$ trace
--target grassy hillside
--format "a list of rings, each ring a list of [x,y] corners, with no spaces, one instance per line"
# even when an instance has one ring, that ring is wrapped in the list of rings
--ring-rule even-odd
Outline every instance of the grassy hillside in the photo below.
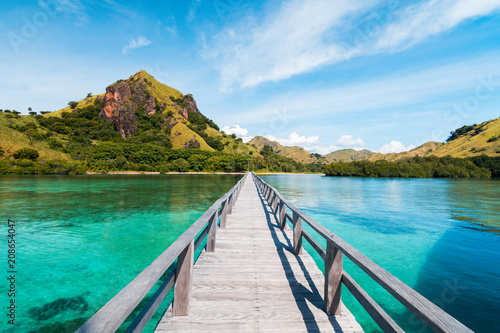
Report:
[[[471,126],[464,126],[452,133],[449,140],[443,145],[432,152],[432,155],[439,156],[468,157],[478,156],[484,154],[490,156],[500,156],[500,118],[495,119]]]
[[[49,142],[45,140],[38,140],[37,133],[42,135],[48,132],[41,129],[36,128],[37,122],[34,116],[17,116],[5,113],[0,113],[0,146],[3,148],[5,156],[11,156],[16,151],[22,148],[32,148],[38,150],[41,158],[54,158],[66,160],[70,159],[69,155],[56,149],[50,148],[49,146]],[[19,128],[17,130],[13,128]]]

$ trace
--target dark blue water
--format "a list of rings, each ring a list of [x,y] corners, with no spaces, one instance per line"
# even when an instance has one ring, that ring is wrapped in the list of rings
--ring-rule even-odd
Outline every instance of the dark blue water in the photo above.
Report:
[[[312,217],[348,242],[391,273],[429,299],[476,332],[500,332],[500,180],[388,179],[350,178],[333,178],[314,175],[271,175],[262,178],[274,186],[292,202]],[[424,332],[427,328],[391,296],[352,263],[345,259],[345,269],[398,323],[405,331]],[[379,331],[376,325],[344,287],[343,299],[367,332]],[[319,266],[323,266],[320,258],[315,256]],[[308,252],[313,254],[314,250],[309,247]]]

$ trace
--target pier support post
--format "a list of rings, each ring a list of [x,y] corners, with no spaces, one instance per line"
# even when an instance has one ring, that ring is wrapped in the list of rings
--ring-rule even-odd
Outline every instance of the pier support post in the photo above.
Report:
[[[302,255],[302,220],[294,210],[293,215],[293,238],[294,254],[297,255]]]
[[[218,215],[218,211],[216,211],[212,217],[209,222],[209,227],[207,237],[206,251],[209,252],[215,252],[216,234]]]
[[[192,277],[194,258],[194,239],[189,244],[178,257],[175,284],[173,308],[173,316],[186,316],[189,314],[192,286]]]
[[[324,300],[325,312],[329,315],[334,315],[338,316],[341,315],[341,283],[343,267],[343,253],[335,247],[333,243],[327,240],[327,247],[325,261],[325,272],[324,295]]]

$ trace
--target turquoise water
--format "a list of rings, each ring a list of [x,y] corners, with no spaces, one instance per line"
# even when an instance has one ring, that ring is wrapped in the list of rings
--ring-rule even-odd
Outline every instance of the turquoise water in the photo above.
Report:
[[[262,178],[272,185],[293,203],[383,267],[476,332],[498,332],[500,325],[500,218],[500,180],[391,179],[333,178],[314,175],[271,175]],[[406,332],[426,332],[426,327],[391,296],[351,262],[345,258],[345,269],[397,322]],[[344,287],[343,300],[367,332],[379,331],[376,325]],[[316,255],[315,259],[322,268],[321,259]],[[312,248],[307,247],[309,253],[316,254]],[[309,230],[317,240],[321,238]]]
[[[0,218],[2,222],[2,270],[3,276],[7,276],[7,219],[16,220],[16,327],[14,332],[72,332],[125,286],[160,254],[208,208],[234,185],[241,176],[229,175],[154,175],[114,176],[52,176],[0,177]],[[4,277],[0,299],[1,308],[6,308],[10,300],[7,296],[8,282]],[[9,327],[5,309],[1,314],[0,331],[6,331]]]
[[[137,176],[78,176],[0,177],[0,218],[3,222],[2,269],[7,276],[7,219],[16,220],[17,260],[17,324],[15,332],[71,332],[92,315],[148,265],[202,214],[213,202],[232,187],[241,176],[203,175],[141,175]],[[436,303],[477,332],[497,332],[500,294],[500,182],[483,180],[387,179],[329,178],[312,175],[275,175],[263,177],[298,206],[396,276]],[[424,332],[424,327],[366,275],[346,260],[345,268],[408,332]],[[345,289],[343,299],[367,331],[376,331],[376,326]],[[8,280],[3,279],[0,303],[2,308],[9,300],[6,294]],[[2,312],[1,331],[7,330],[6,317]],[[316,257],[318,264],[322,266],[320,258]]]

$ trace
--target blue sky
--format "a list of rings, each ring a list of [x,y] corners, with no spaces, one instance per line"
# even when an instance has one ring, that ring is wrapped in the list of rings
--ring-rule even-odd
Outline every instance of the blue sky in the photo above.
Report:
[[[384,152],[398,152],[429,141],[444,141],[452,130],[463,125],[481,122],[500,116],[500,0],[434,0],[428,1],[326,0],[254,1],[233,0],[147,1],[20,0],[2,2],[0,28],[0,108],[16,109],[25,113],[30,105],[35,111],[60,109],[71,100],[81,100],[88,93],[103,93],[107,85],[144,69],[160,81],[194,96],[202,113],[212,119],[229,133],[235,133],[246,140],[256,135],[264,135],[287,145],[298,145],[322,154],[343,148],[368,149]]]

